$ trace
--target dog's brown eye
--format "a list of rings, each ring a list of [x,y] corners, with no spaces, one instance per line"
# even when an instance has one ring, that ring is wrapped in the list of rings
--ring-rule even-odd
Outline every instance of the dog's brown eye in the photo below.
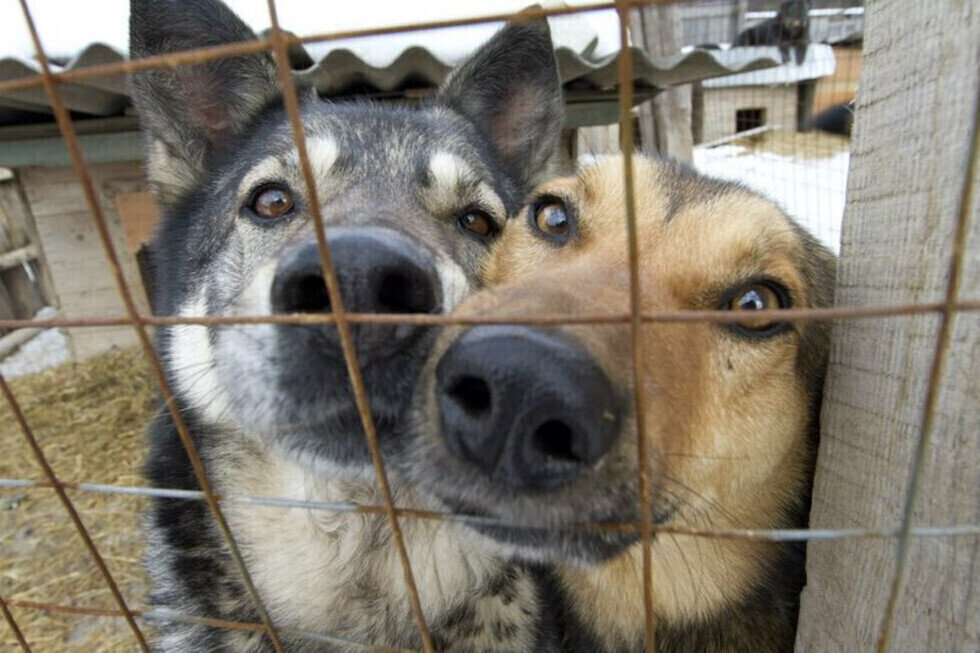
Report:
[[[771,285],[764,283],[754,283],[741,287],[732,294],[725,307],[729,310],[743,312],[751,312],[783,308],[787,307],[788,301],[785,295]],[[786,324],[770,318],[761,318],[757,320],[749,320],[731,324],[736,330],[760,333],[769,331]]]
[[[495,233],[495,227],[493,222],[488,215],[480,211],[474,210],[470,210],[459,217],[458,223],[461,228],[477,236],[482,239],[488,239]]]
[[[557,244],[564,244],[573,236],[575,231],[574,214],[566,202],[557,197],[549,196],[540,199],[531,205],[528,217],[531,228],[540,236]]]
[[[754,311],[770,309],[779,307],[779,299],[775,292],[767,286],[761,285],[754,285],[735,297],[732,301],[729,307],[732,310],[745,311]]]
[[[277,219],[289,213],[294,208],[294,200],[288,189],[278,185],[270,185],[258,191],[255,195],[251,208],[258,217],[265,219]]]
[[[564,204],[559,202],[546,204],[538,207],[535,221],[538,229],[543,232],[556,236],[567,236],[570,229],[570,222]]]

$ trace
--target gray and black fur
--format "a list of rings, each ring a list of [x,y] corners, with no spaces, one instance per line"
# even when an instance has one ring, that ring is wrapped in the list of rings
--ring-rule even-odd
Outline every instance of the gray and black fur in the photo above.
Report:
[[[321,101],[312,89],[300,88],[301,111],[322,214],[347,309],[356,312],[447,312],[478,283],[477,272],[504,220],[549,170],[557,148],[563,105],[550,35],[545,21],[507,26],[450,76],[435,98],[420,108]],[[152,248],[158,314],[207,316],[329,311],[308,205],[272,57],[262,53],[135,74],[131,83],[148,159],[148,178],[162,204],[163,219]],[[297,498],[378,503],[368,453],[333,326],[172,326],[160,329],[157,348],[215,490],[227,494],[293,493]],[[394,560],[388,527],[380,517],[293,510],[269,513],[225,503],[224,508],[275,625],[317,631],[370,644],[418,647],[420,642]],[[468,561],[466,542],[447,541],[438,526],[404,526],[411,554],[442,552],[446,560],[413,560],[433,638],[443,647],[527,646],[538,628],[536,586],[526,569],[482,557]],[[204,503],[160,499],[147,514],[147,563],[155,584],[153,605],[195,616],[255,622],[257,614]],[[358,324],[352,328],[383,453],[397,448],[402,419],[433,337],[431,329]],[[254,33],[219,0],[131,0],[131,54],[133,59],[254,39]],[[199,489],[168,412],[163,409],[151,428],[146,475],[154,487]],[[263,635],[174,622],[162,625],[158,645],[165,650],[266,650],[270,645]],[[272,220],[258,207],[269,188],[289,210]],[[324,650],[325,644],[284,635],[289,650]],[[312,544],[284,562],[277,552],[313,536]],[[411,505],[415,496],[394,480],[396,501]],[[322,601],[317,588],[299,588],[312,578],[334,593]],[[484,235],[463,226],[473,219],[488,229]]]
[[[785,0],[780,6],[776,16],[744,30],[737,35],[733,45],[738,46],[778,46],[784,63],[790,61],[790,52],[792,48],[796,64],[802,64],[806,56],[806,51],[810,41],[809,32],[809,0]]]

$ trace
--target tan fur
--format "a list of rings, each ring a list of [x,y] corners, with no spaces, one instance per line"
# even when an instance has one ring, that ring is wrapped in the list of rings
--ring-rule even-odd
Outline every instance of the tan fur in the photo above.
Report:
[[[745,341],[717,324],[656,322],[644,324],[641,341],[648,443],[658,498],[681,497],[682,506],[665,525],[701,528],[776,528],[784,526],[784,511],[802,496],[810,452],[806,440],[807,396],[795,370],[800,334],[797,330],[771,340]],[[733,284],[761,274],[780,280],[788,289],[796,307],[811,303],[800,269],[804,246],[784,215],[770,202],[735,187],[701,197],[655,160],[635,158],[635,185],[643,311],[715,309],[718,294]],[[621,158],[612,156],[572,178],[557,179],[540,187],[532,196],[555,195],[565,199],[578,214],[579,239],[559,247],[533,234],[526,211],[505,231],[484,271],[491,289],[464,303],[463,312],[501,315],[616,312],[629,311],[628,265],[623,170]],[[759,580],[765,562],[774,555],[772,545],[755,541],[661,535],[652,542],[654,610],[661,620],[673,623],[696,623],[741,600]],[[637,543],[624,554],[598,567],[559,567],[559,575],[578,617],[612,650],[641,643],[644,625],[641,546]],[[628,326],[566,326],[562,329],[584,343],[616,386],[632,386]],[[617,445],[621,459],[636,455],[635,425],[629,424],[630,435]]]

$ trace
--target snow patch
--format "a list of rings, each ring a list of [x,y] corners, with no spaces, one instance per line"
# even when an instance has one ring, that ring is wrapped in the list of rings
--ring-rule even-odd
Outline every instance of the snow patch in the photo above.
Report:
[[[841,224],[845,202],[849,156],[846,149],[827,157],[810,158],[799,156],[786,156],[735,145],[725,145],[711,148],[696,147],[694,151],[694,166],[708,176],[739,182],[765,195],[772,200],[834,252],[839,252]]]
[[[36,373],[72,360],[67,337],[60,329],[46,329],[26,343],[0,363],[0,374],[9,379]]]

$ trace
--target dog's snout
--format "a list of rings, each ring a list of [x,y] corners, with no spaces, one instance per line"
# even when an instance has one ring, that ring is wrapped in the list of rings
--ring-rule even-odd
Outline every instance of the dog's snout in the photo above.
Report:
[[[392,231],[379,228],[338,229],[328,231],[328,243],[346,311],[356,313],[433,313],[439,310],[439,279],[429,255],[408,239]],[[323,275],[317,242],[311,239],[292,249],[283,256],[278,266],[272,288],[272,306],[276,313],[318,313],[331,311],[331,304]],[[409,326],[379,325],[356,325],[354,332],[360,349],[369,354],[374,350],[396,348],[408,340],[417,331]]]
[[[522,327],[484,326],[467,330],[446,352],[436,368],[437,395],[443,435],[452,453],[469,461],[493,479],[516,491],[539,491],[557,489],[578,477],[603,457],[618,436],[621,417],[617,393],[603,371],[580,345],[548,332]]]

